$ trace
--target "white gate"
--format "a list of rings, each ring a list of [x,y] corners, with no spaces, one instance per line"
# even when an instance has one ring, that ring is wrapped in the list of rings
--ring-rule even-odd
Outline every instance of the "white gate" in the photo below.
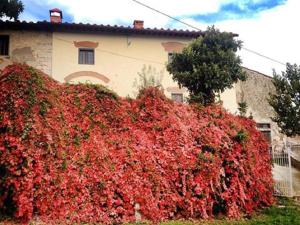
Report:
[[[273,176],[275,183],[275,195],[285,196],[289,197],[300,196],[300,145],[285,144],[287,145],[279,145],[273,146],[272,153],[273,171]]]
[[[291,145],[291,153],[290,153],[292,169],[293,189],[293,195],[299,197],[300,197],[300,145]]]

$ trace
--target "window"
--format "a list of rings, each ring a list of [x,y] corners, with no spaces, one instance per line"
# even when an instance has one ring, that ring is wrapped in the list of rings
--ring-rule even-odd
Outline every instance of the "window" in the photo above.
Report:
[[[7,55],[5,56],[9,55],[9,36],[7,35],[0,35],[0,55]]]
[[[171,63],[173,60],[174,53],[170,53],[169,51],[168,56],[168,63]]]
[[[268,131],[261,131],[264,136],[270,145],[271,143],[271,131],[270,130]]]
[[[257,123],[257,127],[258,129],[264,136],[268,142],[270,150],[271,152],[272,144],[271,129],[271,125],[268,123]]]
[[[171,99],[176,102],[180,102],[183,103],[183,94],[181,93],[171,93]]]
[[[258,129],[270,129],[271,128],[269,123],[258,123],[257,126]]]
[[[94,49],[79,49],[79,64],[86,64],[93,65],[94,63]]]

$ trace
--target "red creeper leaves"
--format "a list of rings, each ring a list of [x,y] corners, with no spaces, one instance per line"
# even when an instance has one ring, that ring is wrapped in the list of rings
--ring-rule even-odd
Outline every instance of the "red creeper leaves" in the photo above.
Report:
[[[66,222],[84,222],[119,223],[135,220],[136,204],[143,219],[155,221],[182,218],[208,218],[221,214],[231,217],[251,213],[258,208],[272,204],[272,180],[270,160],[267,143],[256,129],[253,121],[231,115],[217,105],[199,109],[195,106],[178,104],[167,99],[159,90],[152,88],[144,90],[137,100],[119,98],[101,86],[60,84],[38,71],[25,65],[16,64],[8,67],[0,74],[0,173],[2,177],[0,181],[0,207],[3,212],[28,223],[35,215],[47,223]]]

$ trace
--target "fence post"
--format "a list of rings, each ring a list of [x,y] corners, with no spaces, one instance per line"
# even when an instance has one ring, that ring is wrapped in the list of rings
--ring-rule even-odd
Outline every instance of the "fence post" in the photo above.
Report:
[[[289,172],[289,178],[290,182],[289,183],[290,193],[290,197],[293,197],[293,179],[292,172],[291,157],[291,145],[289,144],[287,144],[288,156]]]

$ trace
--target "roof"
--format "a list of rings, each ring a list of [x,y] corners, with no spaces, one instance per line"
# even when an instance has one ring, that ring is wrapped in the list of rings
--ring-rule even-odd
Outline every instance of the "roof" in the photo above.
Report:
[[[61,10],[57,8],[54,8],[50,10],[49,9],[50,17],[52,12],[58,13],[62,16],[60,17],[63,18],[63,14]]]
[[[243,66],[244,69],[247,70],[248,70],[257,74],[265,77],[271,79],[273,79],[273,77],[268,75],[255,70],[248,68]]]
[[[57,8],[54,8],[48,11],[53,12],[57,12],[61,13],[62,11],[61,10]]]
[[[113,26],[100,24],[100,25],[95,24],[71,23],[66,23],[68,22],[60,23],[53,23],[46,21],[35,22],[17,21],[0,21],[0,30],[28,30],[39,31],[58,32],[83,33],[81,32],[87,33],[110,34],[116,34],[131,35],[129,34],[139,35],[177,37],[188,38],[196,38],[203,34],[203,32],[199,31],[168,29],[146,28],[138,29],[128,26]]]

